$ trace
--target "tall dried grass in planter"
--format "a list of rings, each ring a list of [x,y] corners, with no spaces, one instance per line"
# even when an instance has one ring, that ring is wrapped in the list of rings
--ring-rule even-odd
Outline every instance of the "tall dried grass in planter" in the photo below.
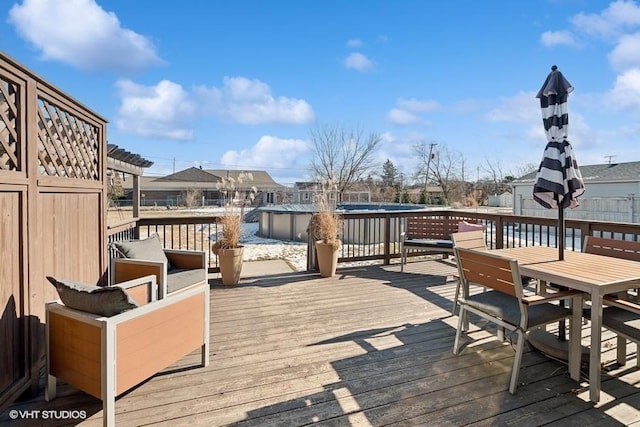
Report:
[[[335,209],[335,204],[331,203],[325,191],[320,196],[317,203],[318,208],[318,212],[312,216],[311,230],[316,240],[315,244],[319,270],[322,277],[330,277],[335,275],[338,257],[338,252],[342,243],[341,238],[343,222],[342,216],[337,213]]]
[[[242,220],[240,215],[226,213],[221,218],[219,223],[222,228],[222,238],[216,241],[212,246],[212,251],[218,256],[220,249],[231,249],[240,247],[239,239],[240,241]]]
[[[222,228],[222,237],[212,244],[212,252],[218,256],[221,277],[223,285],[234,285],[239,283],[242,268],[244,247],[240,243],[243,222],[242,213],[233,210],[233,206],[239,204],[242,212],[245,206],[253,201],[256,191],[255,186],[241,196],[242,184],[246,181],[250,181],[254,179],[250,173],[240,172],[236,178],[228,177],[222,180],[217,186],[225,196],[225,211],[219,222]]]
[[[313,215],[313,232],[316,240],[332,246],[334,250],[338,250],[341,244],[341,239],[340,241],[343,220],[341,216],[336,212],[332,210],[322,210]]]

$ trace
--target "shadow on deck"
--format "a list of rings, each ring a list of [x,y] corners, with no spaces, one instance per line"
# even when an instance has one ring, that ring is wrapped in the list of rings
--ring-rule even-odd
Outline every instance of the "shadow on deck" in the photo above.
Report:
[[[597,407],[589,403],[585,380],[580,385],[570,379],[565,365],[529,349],[524,357],[518,394],[512,397],[507,390],[514,349],[507,343],[498,342],[492,335],[472,326],[464,352],[456,357],[452,352],[457,317],[450,314],[455,286],[453,265],[440,261],[410,262],[402,274],[398,265],[341,269],[334,278],[320,278],[318,274],[290,273],[248,278],[236,287],[223,287],[213,279],[211,297],[211,362],[208,368],[188,368],[197,362],[197,354],[190,355],[175,366],[126,393],[116,401],[117,425],[294,426],[318,423],[325,425],[536,425],[546,424],[629,425],[640,419],[640,388],[634,387],[640,378],[631,353],[626,368],[615,366],[615,340],[605,334],[603,359],[609,372],[603,375],[603,400]],[[44,425],[101,425],[101,404],[97,399],[60,385],[58,399],[47,404],[42,396],[12,405],[17,411],[86,411],[86,420],[56,419]],[[8,425],[42,425],[42,420],[19,419]],[[11,421],[7,413],[0,415],[0,423]]]

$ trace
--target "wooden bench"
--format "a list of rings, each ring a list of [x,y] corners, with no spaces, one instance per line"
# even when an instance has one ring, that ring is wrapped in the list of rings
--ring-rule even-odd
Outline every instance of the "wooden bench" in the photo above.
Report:
[[[449,254],[453,253],[453,242],[451,239],[451,234],[458,232],[458,225],[461,219],[431,217],[427,216],[422,216],[418,217],[408,217],[406,223],[406,230],[401,233],[400,245],[401,257],[401,272],[407,260],[407,250],[412,249],[420,250],[425,252],[436,253]]]

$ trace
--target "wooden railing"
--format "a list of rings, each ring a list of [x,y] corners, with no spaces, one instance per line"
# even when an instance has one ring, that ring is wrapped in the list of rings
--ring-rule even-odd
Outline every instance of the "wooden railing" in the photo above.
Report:
[[[344,212],[343,244],[340,250],[339,263],[370,261],[390,264],[392,260],[400,257],[399,240],[407,218],[416,215],[472,220],[487,226],[487,240],[490,247],[495,248],[530,246],[544,246],[557,247],[557,219],[520,216],[505,214],[450,210],[429,211],[417,210],[413,211],[365,212]],[[211,252],[211,245],[220,233],[219,218],[214,216],[194,216],[188,217],[142,218],[110,226],[108,231],[109,241],[126,240],[133,238],[144,238],[155,233],[159,235],[165,247],[173,249],[203,250],[207,253],[208,265],[211,272],[219,271],[217,259]],[[585,236],[590,235],[627,240],[640,241],[640,224],[565,219],[566,250],[580,250]],[[315,251],[312,239],[308,239],[307,252],[307,269],[315,270]],[[424,255],[418,251],[412,251],[409,256]]]
[[[180,217],[146,218],[135,219],[114,225],[109,228],[107,233],[109,243],[120,240],[143,239],[156,233],[166,249],[180,249],[205,251],[210,273],[219,271],[217,259],[211,251],[211,245],[215,240],[221,230],[219,223],[219,217],[211,216],[190,216]],[[111,248],[110,257],[119,256]]]
[[[392,259],[400,257],[399,239],[407,218],[416,215],[472,220],[487,226],[487,242],[492,249],[527,246],[544,246],[557,247],[558,219],[520,216],[505,214],[447,210],[425,212],[426,211],[405,211],[362,213],[344,213],[343,243],[339,256],[339,263],[381,260],[385,264],[389,264]],[[640,241],[640,224],[618,223],[601,221],[573,220],[565,219],[565,250],[581,250],[585,236],[590,235],[620,239]],[[307,266],[309,270],[316,270],[314,243],[310,237],[308,241]],[[419,251],[412,251],[408,256],[418,256],[427,254]]]

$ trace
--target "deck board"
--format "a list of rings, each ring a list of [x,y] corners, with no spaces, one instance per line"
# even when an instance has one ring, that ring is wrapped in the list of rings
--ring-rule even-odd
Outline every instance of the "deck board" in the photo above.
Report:
[[[608,425],[634,424],[640,422],[640,372],[634,365],[635,346],[628,345],[629,362],[624,368],[611,365],[615,358],[615,339],[603,334],[603,361],[610,371],[603,374],[603,401],[595,406],[588,402],[587,382],[576,383],[570,379],[565,365],[528,348],[525,354],[517,396],[508,394],[508,383],[514,351],[508,343],[501,343],[490,333],[473,325],[460,356],[451,354],[457,317],[450,314],[455,286],[453,265],[436,259],[409,263],[401,273],[399,265],[342,268],[334,278],[321,278],[318,274],[296,273],[244,280],[238,287],[224,287],[214,280],[211,291],[211,332],[210,365],[206,368],[193,368],[199,361],[196,351],[165,371],[125,394],[116,401],[117,425],[262,426],[299,426],[314,423],[325,426],[364,425],[529,425],[570,423]],[[46,425],[71,425],[94,426],[102,424],[101,402],[62,384],[56,400],[46,403],[42,396],[12,405],[12,410],[85,409],[90,417],[81,423],[60,420]],[[8,425],[40,425],[33,420],[16,422]],[[8,421],[7,414],[1,414],[0,423]]]

